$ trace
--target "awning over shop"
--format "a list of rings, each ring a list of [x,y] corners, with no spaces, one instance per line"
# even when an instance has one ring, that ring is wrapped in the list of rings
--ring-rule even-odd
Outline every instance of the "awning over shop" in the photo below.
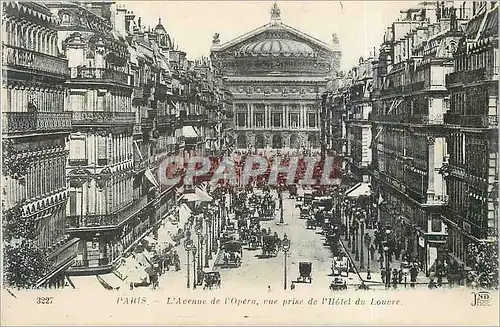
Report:
[[[371,184],[369,183],[358,183],[353,187],[346,192],[346,196],[352,198],[356,198],[362,196],[370,196],[371,194]]]
[[[116,275],[113,273],[107,273],[109,274],[99,275],[96,276],[98,280],[105,289],[112,290],[117,290],[124,286],[125,282]]]
[[[133,142],[135,151],[136,151],[140,159],[143,160],[143,157],[138,144],[137,141],[134,140]]]
[[[159,242],[151,237],[147,236],[142,239],[149,244],[155,244]]]
[[[80,289],[88,291],[92,290],[105,290],[106,288],[99,280],[96,275],[90,275],[88,276],[68,276],[67,278],[71,285],[73,285],[75,289]]]
[[[183,126],[182,131],[182,135],[187,138],[195,138],[199,137],[199,135],[196,130],[195,130],[193,126]]]
[[[199,196],[195,193],[185,193],[187,194],[183,194],[177,199],[180,201],[191,202],[195,202],[200,201],[200,200]]]
[[[149,167],[145,171],[145,175],[150,182],[157,188],[161,187],[160,186],[157,180]]]
[[[182,229],[184,225],[187,221],[191,215],[191,211],[189,207],[185,204],[182,204],[179,209],[179,227],[180,225]]]
[[[200,199],[200,201],[205,202],[209,202],[213,200],[213,199],[206,191],[199,187],[196,187],[195,189],[195,193]]]

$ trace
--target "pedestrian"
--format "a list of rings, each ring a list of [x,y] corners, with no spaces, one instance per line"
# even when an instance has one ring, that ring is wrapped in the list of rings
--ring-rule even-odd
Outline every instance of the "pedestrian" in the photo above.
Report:
[[[380,272],[381,276],[381,281],[385,284],[386,282],[386,278],[385,280],[386,274],[386,272],[384,268],[382,268]]]
[[[395,259],[398,260],[400,259],[401,250],[401,246],[399,242],[396,243],[394,254],[395,252]]]
[[[393,286],[396,290],[397,287],[398,281],[398,271],[397,269],[393,269],[392,274],[392,282]]]
[[[273,291],[271,289],[271,287],[272,286],[268,285],[268,292],[269,292]]]
[[[417,278],[418,272],[418,268],[417,270],[416,264],[412,264],[411,268],[410,269],[410,285],[413,289],[415,287],[415,283]]]
[[[366,276],[367,280],[371,280],[371,272],[369,268],[367,270],[367,278]]]
[[[401,284],[402,284],[403,278],[403,274],[404,276],[403,271],[401,267],[398,272],[398,283]]]
[[[370,251],[371,259],[372,260],[374,260],[374,255],[376,250],[373,244],[373,242],[370,246],[369,251]]]
[[[291,286],[290,284],[290,289],[293,290],[295,289],[295,284],[292,280]]]

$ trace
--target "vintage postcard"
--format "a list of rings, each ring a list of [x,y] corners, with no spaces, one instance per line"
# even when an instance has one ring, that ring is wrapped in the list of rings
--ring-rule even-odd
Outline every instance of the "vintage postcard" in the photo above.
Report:
[[[2,195],[2,325],[465,325],[499,325],[498,262],[498,70],[498,1],[2,1]]]

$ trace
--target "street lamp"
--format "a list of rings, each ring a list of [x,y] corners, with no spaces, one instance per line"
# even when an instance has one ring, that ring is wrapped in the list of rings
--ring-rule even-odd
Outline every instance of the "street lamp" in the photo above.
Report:
[[[287,288],[287,254],[290,249],[291,244],[289,239],[288,239],[286,235],[285,234],[282,244],[282,250],[284,253],[284,290],[288,289]]]
[[[202,255],[201,257],[200,253],[203,253],[203,246],[201,243],[201,236],[203,228],[202,224],[198,221],[195,228],[195,231],[198,237],[198,248],[200,248],[200,252],[198,254],[198,267],[201,267],[203,264],[202,259],[203,261]]]
[[[383,246],[384,252],[386,256],[386,265],[385,282],[387,290],[389,287],[390,289],[390,278],[391,274],[390,270],[388,257],[389,247],[386,241],[385,241]]]
[[[208,245],[209,239],[206,233],[202,238],[202,244],[205,244],[205,261],[204,268],[209,268],[209,253],[208,248],[209,250],[209,243]]]
[[[359,223],[356,216],[354,216],[354,214],[358,214],[357,213],[357,211],[354,213],[353,214],[353,223],[352,229],[353,227],[353,252],[355,255],[355,260],[358,261],[359,261],[359,252],[358,239],[358,235]]]
[[[196,254],[197,250],[196,246],[194,246],[192,247],[193,261],[193,289],[196,289],[197,280],[196,273],[197,272],[196,267]]]
[[[284,224],[284,219],[283,214],[284,216],[283,209],[283,194],[281,189],[279,189],[279,197],[280,213],[280,220],[279,224]]]
[[[187,287],[189,290],[190,286],[190,270],[189,263],[190,259],[189,255],[191,250],[193,246],[193,241],[189,238],[187,238],[184,242],[184,247],[186,251],[187,255]],[[194,260],[194,257],[193,258]]]
[[[364,253],[363,244],[364,230],[364,226],[365,220],[364,222],[364,217],[363,213],[360,213],[360,227],[361,231],[360,232],[361,236],[360,241],[360,270],[362,270],[365,268],[364,265]]]
[[[349,239],[349,234],[350,230],[349,230],[348,211],[348,201],[347,199],[342,203],[344,219],[346,228],[345,233],[345,241],[347,242]]]

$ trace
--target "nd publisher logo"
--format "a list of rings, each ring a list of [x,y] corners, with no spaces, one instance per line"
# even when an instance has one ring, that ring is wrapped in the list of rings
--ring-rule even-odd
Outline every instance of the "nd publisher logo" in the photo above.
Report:
[[[480,291],[478,292],[474,292],[470,293],[474,296],[473,301],[471,304],[471,306],[491,306],[491,295],[489,292],[485,291]]]

